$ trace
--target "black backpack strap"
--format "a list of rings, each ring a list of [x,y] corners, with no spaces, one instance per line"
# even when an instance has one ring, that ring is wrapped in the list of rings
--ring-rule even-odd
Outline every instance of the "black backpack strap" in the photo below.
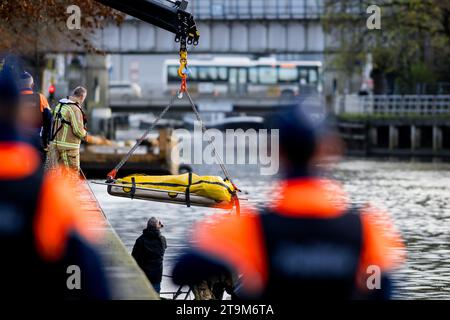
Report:
[[[61,111],[63,105],[67,105],[72,103],[59,103],[56,107],[55,109],[56,113],[55,112],[56,118],[54,120],[51,133],[50,141],[54,141],[57,135],[63,127],[64,125],[68,125],[71,126],[71,122],[68,121],[63,118]],[[56,125],[57,121],[59,121],[61,122],[60,126],[56,129]]]

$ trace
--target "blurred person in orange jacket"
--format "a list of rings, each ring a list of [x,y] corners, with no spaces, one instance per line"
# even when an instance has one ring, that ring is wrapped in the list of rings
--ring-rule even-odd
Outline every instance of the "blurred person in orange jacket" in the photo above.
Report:
[[[50,106],[45,96],[40,93],[35,93],[33,90],[34,84],[34,80],[31,74],[25,71],[20,76],[19,82],[21,97],[21,101],[19,110],[18,121],[19,125],[33,138],[37,141],[38,147],[42,155],[44,162],[50,141],[50,134],[53,118]]]
[[[93,245],[94,236],[88,228],[84,219],[85,215],[78,202],[72,186],[64,176],[53,174],[44,174],[39,154],[29,141],[20,135],[17,122],[20,94],[17,83],[19,76],[11,67],[5,66],[0,73],[0,158],[2,162],[0,169],[0,248],[2,260],[0,266],[0,281],[2,288],[2,298],[7,300],[28,297],[34,299],[106,299],[110,298],[109,287],[102,266],[101,260]],[[72,283],[75,287],[69,285],[71,274],[75,274],[75,270],[79,270],[78,280],[74,278]]]
[[[198,224],[194,230],[190,249],[181,255],[173,271],[174,282],[181,285],[194,285],[218,275],[233,273],[235,279],[240,276],[239,284],[235,286],[235,297],[245,299],[389,299],[393,288],[390,273],[403,262],[403,245],[387,214],[368,205],[361,207],[352,206],[340,183],[321,177],[319,169],[341,154],[342,142],[326,120],[323,112],[305,112],[306,108],[295,106],[274,116],[275,126],[279,130],[281,165],[284,174],[275,191],[279,195],[260,212],[254,209],[244,209],[242,216],[214,216]]]

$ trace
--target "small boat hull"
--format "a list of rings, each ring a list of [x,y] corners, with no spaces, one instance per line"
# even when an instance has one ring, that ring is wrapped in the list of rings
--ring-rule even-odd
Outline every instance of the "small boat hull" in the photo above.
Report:
[[[120,186],[108,185],[107,193],[112,196],[151,201],[176,204],[182,204],[191,206],[208,207],[214,207],[224,209],[233,209],[233,203],[224,201],[218,202],[212,199],[200,196],[190,193],[189,196],[189,201],[187,201],[185,193],[174,192],[168,191],[138,188],[134,190],[131,188]]]

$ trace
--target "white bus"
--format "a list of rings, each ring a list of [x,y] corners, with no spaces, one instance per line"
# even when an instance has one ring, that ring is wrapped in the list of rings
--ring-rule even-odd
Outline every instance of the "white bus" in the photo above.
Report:
[[[252,96],[278,97],[283,96],[295,96],[305,94],[322,93],[321,75],[322,61],[279,61],[273,58],[262,58],[258,60],[253,60],[243,57],[219,57],[208,60],[189,60],[188,69],[189,67],[188,85],[191,92],[195,94],[219,97]],[[179,66],[179,60],[166,60],[164,64],[163,77],[166,92],[176,92],[181,84],[177,73]]]

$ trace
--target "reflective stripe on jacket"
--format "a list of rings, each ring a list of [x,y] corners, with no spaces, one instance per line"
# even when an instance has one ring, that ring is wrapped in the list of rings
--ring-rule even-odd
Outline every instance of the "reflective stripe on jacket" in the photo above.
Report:
[[[383,212],[367,206],[354,211],[342,187],[334,181],[316,178],[306,178],[282,181],[277,189],[280,196],[269,204],[263,215],[249,208],[244,209],[241,216],[213,216],[198,224],[193,233],[191,252],[180,258],[173,271],[174,282],[178,284],[195,284],[198,279],[190,280],[190,274],[196,273],[202,275],[226,269],[242,276],[240,286],[240,290],[244,297],[267,298],[286,296],[315,298],[332,295],[339,298],[351,298],[355,294],[368,297],[372,292],[367,288],[368,266],[378,266],[384,276],[404,262],[404,247],[400,236]],[[313,292],[303,289],[314,288]]]
[[[53,141],[57,148],[62,149],[77,149],[80,147],[81,141],[86,138],[87,132],[84,127],[83,114],[80,108],[73,101],[66,99],[62,99],[53,111],[54,122],[55,122],[53,134],[57,133]],[[60,112],[61,118],[59,115]]]

